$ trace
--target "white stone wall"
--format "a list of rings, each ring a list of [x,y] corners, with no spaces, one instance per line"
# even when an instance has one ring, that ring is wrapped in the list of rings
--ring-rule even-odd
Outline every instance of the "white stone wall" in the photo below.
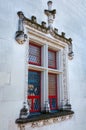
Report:
[[[47,0],[29,0],[0,0],[0,130],[19,130],[19,129],[15,123],[15,119],[19,116],[19,111],[22,107],[22,105],[24,97],[25,75],[25,45],[19,45],[15,40],[15,32],[17,31],[18,19],[17,12],[22,10],[24,14],[29,18],[33,15],[37,16],[37,20],[40,24],[42,20],[43,21],[48,21],[45,15],[44,14],[44,9],[47,9]],[[69,61],[69,83],[70,99],[72,106],[73,109],[75,113],[72,119],[62,122],[56,124],[56,123],[46,126],[39,128],[33,128],[36,130],[44,130],[48,129],[48,130],[52,129],[57,130],[74,130],[76,129],[81,130],[85,130],[86,128],[86,74],[86,47],[85,43],[86,27],[86,0],[69,0],[71,1],[65,0],[53,0],[53,6],[57,11],[56,19],[55,19],[54,23],[54,27],[56,27],[59,29],[59,33],[62,32],[66,32],[66,36],[68,37],[72,37],[73,41],[74,54],[74,59],[71,61]],[[28,128],[26,129],[30,129],[32,128]]]

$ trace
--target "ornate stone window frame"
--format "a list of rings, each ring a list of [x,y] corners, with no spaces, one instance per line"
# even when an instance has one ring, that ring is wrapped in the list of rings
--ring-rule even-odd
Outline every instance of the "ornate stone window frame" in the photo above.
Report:
[[[34,42],[37,43],[41,44],[43,47],[43,45],[47,45],[48,48],[48,46],[50,47],[54,49],[54,50],[58,50],[59,53],[58,54],[59,62],[58,67],[60,68],[53,70],[54,69],[49,69],[49,72],[53,72],[57,74],[62,74],[61,77],[63,81],[62,82],[61,84],[59,79],[59,84],[60,84],[65,87],[63,88],[60,87],[59,89],[63,89],[60,91],[64,91],[64,93],[60,92],[60,95],[62,95],[58,97],[59,99],[59,107],[62,107],[61,104],[63,105],[67,103],[69,99],[68,98],[68,89],[67,91],[68,87],[68,78],[67,74],[68,74],[67,70],[68,64],[68,55],[67,57],[68,51],[68,47],[67,43],[63,42],[59,40],[55,39],[54,38],[44,34],[43,33],[38,31],[39,30],[36,30],[33,28],[26,26],[27,29],[29,34],[29,40]],[[41,67],[37,67],[37,69],[41,70],[39,69],[43,70],[44,68],[42,65]],[[30,65],[30,69],[34,66]]]
[[[28,116],[27,118],[20,118],[16,120],[16,124],[17,123],[24,126],[24,124],[29,123],[30,123],[31,128],[32,127],[37,127],[52,123],[53,123],[65,120],[65,119],[69,119],[73,115],[73,111],[71,111],[71,110],[69,102],[68,87],[69,87],[68,84],[68,77],[67,73],[68,74],[67,70],[68,64],[68,44],[66,42],[62,41],[59,40],[52,37],[48,34],[47,35],[42,32],[41,32],[38,30],[27,25],[25,25],[26,31],[27,29],[27,34],[29,37],[29,41],[37,43],[41,45],[41,46],[46,48],[46,46],[48,51],[48,47],[51,48],[55,49],[53,50],[58,50],[59,53],[57,54],[59,59],[59,63],[58,65],[59,69],[54,69],[56,70],[49,68],[49,72],[57,74],[59,74],[59,86],[58,91],[59,89],[58,98],[58,106],[59,112],[60,114],[58,115],[57,113],[51,114],[48,113],[41,116],[38,117],[40,118],[35,118],[35,116],[33,117]],[[44,71],[45,68],[43,64],[43,66],[37,66],[33,67],[35,66],[29,64],[28,66],[26,62],[26,66],[27,66],[31,69],[35,69],[37,70]],[[43,109],[43,104],[45,103],[41,102],[42,105],[41,106]],[[28,79],[28,75],[26,75],[26,80]],[[45,57],[45,53],[44,52],[42,56],[44,55]],[[28,42],[27,44],[29,45]],[[28,55],[27,53],[26,56]]]
[[[25,92],[25,96],[23,108],[21,109],[19,118],[16,121],[17,124],[19,124],[20,128],[23,129],[26,127],[25,124],[30,123],[28,124],[32,127],[37,127],[45,125],[50,124],[57,122],[63,121],[63,120],[71,118],[74,113],[71,109],[71,107],[69,99],[69,95],[68,88],[69,90],[68,71],[68,59],[73,59],[72,40],[71,38],[67,38],[66,39],[64,31],[60,34],[62,35],[58,34],[58,29],[53,29],[52,22],[53,24],[53,19],[51,18],[54,18],[56,12],[55,10],[51,10],[51,9],[49,6],[49,9],[44,11],[46,12],[45,13],[48,17],[48,22],[50,22],[48,27],[46,27],[46,24],[43,20],[41,24],[41,25],[37,23],[37,20],[35,16],[33,16],[32,15],[31,20],[25,17],[23,13],[20,11],[18,12],[19,20],[19,27],[15,37],[16,41],[20,44],[26,43],[26,60],[25,65],[26,63],[25,75],[26,83]],[[56,54],[59,60],[58,64],[58,68],[54,70],[54,69],[49,68],[48,71],[50,73],[54,73],[59,75],[58,82],[59,82],[58,95],[58,109],[59,111],[54,113],[50,113],[50,111],[45,111],[43,114],[44,105],[44,101],[45,97],[48,97],[47,93],[44,94],[44,90],[43,92],[44,96],[43,94],[44,99],[41,100],[41,108],[42,112],[40,116],[34,117],[36,116],[30,116],[29,111],[29,110],[27,107],[27,85],[28,73],[27,75],[28,67],[30,68],[28,69],[36,69],[42,72],[42,71],[47,70],[46,67],[47,60],[41,65],[43,66],[35,66],[28,64],[28,45],[29,41],[34,42],[41,45],[42,47],[43,52],[42,56],[44,57],[46,56],[48,52],[47,53],[48,48],[51,48],[59,53]],[[52,4],[51,0],[49,4]],[[47,79],[47,75],[46,73],[46,77]],[[50,6],[52,5],[48,5]],[[47,103],[46,105],[48,105]],[[47,82],[46,83],[47,85]]]

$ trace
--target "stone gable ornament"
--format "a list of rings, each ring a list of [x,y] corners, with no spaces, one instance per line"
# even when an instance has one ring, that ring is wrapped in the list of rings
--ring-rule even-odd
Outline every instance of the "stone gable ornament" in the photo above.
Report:
[[[31,20],[25,17],[22,11],[20,11],[16,14],[19,16],[18,29],[17,33],[16,31],[15,39],[19,44],[23,44],[27,39],[27,36],[24,32],[24,24],[25,24],[31,27],[36,29],[37,30],[47,34],[50,33],[51,36],[62,41],[67,43],[68,45],[68,56],[69,60],[72,60],[74,56],[73,49],[72,40],[70,37],[69,39],[67,38],[66,37],[64,32],[62,32],[60,36],[60,34],[58,34],[58,29],[56,28],[53,29],[53,22],[55,18],[56,11],[54,8],[52,11],[52,1],[48,1],[47,3],[48,7],[48,10],[44,10],[44,13],[47,15],[48,19],[48,27],[46,26],[46,22],[42,21],[41,24],[41,25],[37,23],[37,20],[35,16],[33,16],[32,15]]]
[[[53,28],[53,22],[55,18],[56,10],[54,8],[52,11],[52,1],[48,1],[47,5],[48,3],[48,10],[44,10],[44,11],[48,18],[48,27],[51,31]]]
[[[53,37],[57,38],[58,33],[58,29],[54,28],[53,30],[53,22],[55,18],[56,11],[54,8],[52,11],[52,1],[48,1],[47,3],[48,7],[48,10],[44,10],[44,13],[47,15],[48,19],[48,28],[50,32],[50,33]],[[69,41],[68,46],[68,57],[71,61],[72,60],[74,56],[72,44],[72,39],[70,38],[67,40]],[[65,34],[66,33],[62,32],[61,37],[64,38],[65,38]]]

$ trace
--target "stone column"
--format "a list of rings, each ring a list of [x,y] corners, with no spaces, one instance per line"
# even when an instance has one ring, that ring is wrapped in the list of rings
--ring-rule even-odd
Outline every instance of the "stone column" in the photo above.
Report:
[[[67,69],[68,65],[67,67],[68,62],[67,53],[67,48],[65,47],[63,51],[63,94],[62,107],[63,110],[71,110],[71,105],[69,103],[68,90],[68,67]]]

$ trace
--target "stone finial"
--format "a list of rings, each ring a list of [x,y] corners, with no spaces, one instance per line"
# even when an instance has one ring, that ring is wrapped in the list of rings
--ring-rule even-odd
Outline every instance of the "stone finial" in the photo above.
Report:
[[[62,33],[62,37],[64,38],[65,37],[65,33],[63,31]]]
[[[20,17],[18,18],[23,20],[25,17],[22,11],[18,11],[20,12],[17,12],[17,15]]]
[[[52,1],[48,1],[47,3],[48,7],[48,10],[51,11],[52,9]]]
[[[54,31],[57,35],[58,33],[58,29],[56,28],[54,28]]]
[[[56,10],[54,10],[56,9],[52,10],[52,1],[48,1],[47,5],[48,3],[48,10],[44,10],[44,11],[48,18],[48,27],[49,29],[53,29],[53,22],[55,18]]]
[[[69,38],[69,42],[72,43],[72,38]]]
[[[25,17],[24,16],[23,12],[20,11],[17,13],[19,17],[18,26],[18,31],[16,33],[15,39],[19,44],[23,44],[26,40],[27,39],[27,35],[25,34],[24,33],[24,24],[23,26],[24,23],[23,22]]]
[[[41,25],[42,25],[43,28],[46,28],[46,22],[42,21]]]
[[[37,20],[35,16],[32,16],[31,19],[33,23],[37,23]]]
[[[18,30],[19,31],[24,31],[23,20],[24,20],[24,16],[23,12],[20,11],[17,13],[19,17]]]

